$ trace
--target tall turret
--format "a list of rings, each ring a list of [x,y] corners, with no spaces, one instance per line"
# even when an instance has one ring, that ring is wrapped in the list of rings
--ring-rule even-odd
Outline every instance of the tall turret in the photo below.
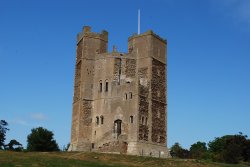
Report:
[[[70,149],[73,150],[89,151],[91,148],[91,141],[89,140],[92,133],[91,131],[92,129],[91,125],[92,119],[92,112],[93,108],[92,104],[93,98],[93,86],[95,63],[95,59],[98,54],[105,53],[107,52],[108,44],[108,32],[103,30],[101,34],[97,33],[91,32],[91,27],[85,25],[82,32],[77,35],[76,63],[75,68],[75,76],[74,89],[73,106],[72,119],[71,140],[71,144]]]

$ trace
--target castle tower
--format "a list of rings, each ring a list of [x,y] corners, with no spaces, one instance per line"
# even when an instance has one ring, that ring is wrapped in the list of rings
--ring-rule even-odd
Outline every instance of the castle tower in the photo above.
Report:
[[[77,56],[75,74],[74,96],[72,120],[71,141],[70,150],[77,151],[119,152],[127,154],[160,157],[168,157],[169,155],[166,145],[167,144],[166,123],[167,104],[166,97],[166,63],[166,50],[167,42],[155,34],[151,31],[138,35],[134,35],[128,39],[128,53],[122,53],[118,52],[114,49],[111,53],[107,53],[108,34],[105,30],[100,34],[91,32],[90,27],[84,27],[83,32],[78,35],[77,42]]]
[[[91,123],[92,119],[93,101],[93,85],[94,75],[95,59],[97,54],[107,52],[108,40],[108,34],[105,30],[100,34],[95,33],[91,32],[91,28],[87,26],[83,27],[83,32],[78,34],[77,37],[76,63],[75,68],[74,94],[73,102],[72,123],[71,140],[71,144],[72,150],[80,151],[82,150],[87,151],[91,149],[91,142],[90,138],[92,131],[92,127]]]

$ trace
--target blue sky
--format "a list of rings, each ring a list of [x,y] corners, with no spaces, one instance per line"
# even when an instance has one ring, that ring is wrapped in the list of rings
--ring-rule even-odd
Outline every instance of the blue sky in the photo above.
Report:
[[[100,0],[85,1],[81,0],[1,0],[0,5],[0,118],[8,121],[10,130],[7,134],[7,142],[11,139],[16,139],[26,146],[26,139],[32,127],[42,126],[54,132],[55,138],[61,147],[70,141],[71,118],[75,56],[76,34],[81,31],[83,25],[90,25],[94,31],[99,32],[104,29],[109,32],[109,51],[115,44],[120,52],[127,52],[127,38],[137,31],[137,9],[141,8],[141,33],[151,29],[162,37],[168,39],[168,147],[177,141],[185,148],[198,141],[208,142],[219,136],[241,132],[250,136],[250,4],[250,0],[143,0],[128,0],[124,1]]]

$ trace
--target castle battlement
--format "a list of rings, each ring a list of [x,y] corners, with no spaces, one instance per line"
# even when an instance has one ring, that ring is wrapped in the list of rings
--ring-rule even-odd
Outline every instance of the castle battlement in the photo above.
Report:
[[[91,31],[91,27],[89,26],[84,26],[82,30],[82,32],[78,33],[77,36],[77,43],[79,43],[79,42],[83,37],[94,38],[102,40],[108,42],[108,32],[105,30],[104,30],[100,33],[95,33]]]

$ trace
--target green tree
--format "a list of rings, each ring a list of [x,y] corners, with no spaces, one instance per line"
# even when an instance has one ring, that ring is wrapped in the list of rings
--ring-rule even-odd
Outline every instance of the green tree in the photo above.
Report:
[[[243,152],[243,160],[246,161],[250,161],[250,140],[248,139],[247,139],[244,145]]]
[[[189,158],[189,151],[185,149],[183,149],[179,143],[175,143],[170,149],[170,153],[172,157],[185,158]]]
[[[14,139],[12,139],[6,146],[8,147],[5,149],[12,151],[19,151],[23,150],[22,144],[17,141]]]
[[[205,157],[207,153],[207,149],[206,144],[207,143],[203,142],[198,141],[198,142],[192,145],[191,144],[190,151],[190,156],[193,158],[197,159],[201,159],[205,158]]]
[[[209,152],[212,154],[212,158],[214,161],[230,163],[238,163],[243,160],[244,161],[248,161],[250,158],[250,142],[248,138],[241,133],[240,133],[236,135],[227,135],[217,138],[216,139],[208,143],[209,148]]]
[[[5,120],[0,120],[0,150],[4,149],[5,148],[5,144],[4,144],[6,137],[6,132],[10,129],[7,128],[8,124]]]
[[[33,128],[31,131],[31,134],[28,135],[27,140],[28,144],[27,145],[27,150],[30,151],[39,151],[43,152],[52,151],[59,151],[59,149],[58,145],[54,139],[53,140],[54,133],[44,128],[40,127],[37,128]]]

